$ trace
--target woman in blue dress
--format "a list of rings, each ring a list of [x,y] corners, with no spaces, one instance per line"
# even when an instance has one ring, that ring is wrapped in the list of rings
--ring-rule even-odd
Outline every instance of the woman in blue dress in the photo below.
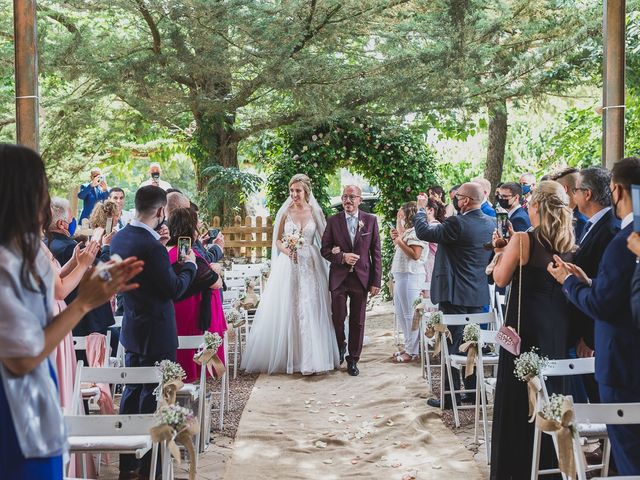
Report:
[[[105,302],[118,291],[136,288],[135,284],[126,283],[142,270],[142,264],[131,258],[98,273],[86,275],[79,287],[79,295],[60,315],[53,317],[53,271],[47,257],[40,248],[43,229],[50,217],[49,196],[44,166],[38,154],[28,148],[0,143],[0,163],[3,167],[0,185],[0,477],[14,479],[63,479],[63,456],[67,449],[67,438],[57,392],[56,375],[48,356],[88,311]]]

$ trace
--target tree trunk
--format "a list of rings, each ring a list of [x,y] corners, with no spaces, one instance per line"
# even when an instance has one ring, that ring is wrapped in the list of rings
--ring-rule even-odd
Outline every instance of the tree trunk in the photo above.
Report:
[[[233,131],[234,116],[226,114],[209,115],[195,112],[196,126],[193,141],[192,154],[195,160],[197,190],[204,201],[203,207],[210,216],[219,215],[225,225],[230,223],[234,216],[242,213],[241,189],[236,185],[217,179],[214,184],[210,184],[213,175],[206,173],[207,167],[218,166],[226,168],[238,168],[237,148],[238,144]]]
[[[495,191],[496,185],[501,182],[505,154],[505,150],[508,124],[507,125],[508,115],[506,101],[502,100],[488,105],[489,124],[488,129],[488,140],[487,157],[484,177],[491,182],[492,187],[492,191]]]

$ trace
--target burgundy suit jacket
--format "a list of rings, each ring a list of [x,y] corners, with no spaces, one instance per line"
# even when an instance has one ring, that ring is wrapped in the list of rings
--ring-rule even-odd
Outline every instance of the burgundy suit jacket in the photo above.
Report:
[[[358,224],[353,246],[349,235],[345,213],[341,212],[329,218],[322,238],[321,255],[330,262],[329,289],[334,290],[342,284],[348,275],[351,267],[343,262],[343,253],[354,253],[360,256],[354,270],[364,288],[368,290],[371,286],[380,288],[382,272],[381,261],[381,251],[379,230],[376,216],[359,210],[358,215]],[[340,247],[341,253],[333,254],[332,249],[336,246]]]

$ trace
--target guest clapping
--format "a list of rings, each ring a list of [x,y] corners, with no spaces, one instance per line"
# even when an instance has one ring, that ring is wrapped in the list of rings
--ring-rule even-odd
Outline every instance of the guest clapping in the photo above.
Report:
[[[196,260],[197,272],[194,280],[188,289],[174,304],[177,332],[178,336],[189,335],[202,335],[205,331],[216,332],[223,338],[226,328],[226,323],[218,290],[222,287],[221,268],[218,264],[208,262],[198,251],[194,249]],[[197,214],[190,208],[178,208],[172,212],[168,222],[168,226],[171,236],[167,246],[170,261],[177,273],[183,268],[178,249],[178,238],[185,237],[190,239],[193,246],[197,240]],[[177,355],[177,361],[181,364],[187,375],[187,382],[199,378],[199,367],[193,361],[194,350],[178,350]],[[222,345],[218,352],[219,359],[224,362],[224,347]]]
[[[496,264],[493,270],[493,278],[498,286],[503,287],[512,282],[505,320],[506,325],[516,330],[521,339],[520,352],[528,351],[533,347],[538,348],[540,354],[552,359],[566,358],[566,345],[570,314],[569,306],[554,279],[547,271],[547,266],[555,254],[559,254],[558,259],[572,260],[575,247],[571,210],[568,205],[568,197],[559,183],[552,181],[542,181],[530,199],[528,213],[534,231],[515,233],[505,248],[496,248]],[[501,348],[499,362],[495,400],[491,455],[491,479],[517,479],[529,477],[532,462],[533,424],[528,423],[527,385],[514,377],[514,355]],[[553,446],[549,437],[545,436],[540,464],[550,468],[553,457]],[[560,393],[561,383],[548,382],[550,392]],[[496,231],[493,241],[495,245],[501,234]]]
[[[0,144],[0,164],[11,165],[0,177],[0,226],[0,312],[0,420],[0,443],[3,449],[2,477],[14,479],[62,479],[63,461],[68,445],[56,387],[56,376],[49,360],[50,354],[88,311],[105,302],[120,289],[134,289],[136,284],[126,285],[129,280],[141,271],[143,265],[131,258],[99,274],[85,277],[80,284],[77,299],[58,315],[53,316],[53,272],[50,262],[41,249],[41,235],[49,202],[48,188],[43,161],[36,153],[24,147]]]
[[[394,304],[396,315],[403,331],[405,345],[403,350],[396,353],[394,357],[397,363],[404,363],[414,360],[419,354],[419,331],[418,327],[412,329],[414,301],[420,297],[420,291],[424,288],[425,280],[425,262],[428,252],[428,243],[418,239],[413,226],[413,220],[417,210],[416,202],[408,202],[398,211],[396,228],[391,230],[391,237],[395,246],[395,250],[391,270],[395,282],[394,291]]]
[[[567,263],[556,257],[554,263],[549,263],[548,270],[562,286],[562,290],[568,299],[581,310],[595,320],[595,349],[596,355],[595,376],[599,386],[600,400],[604,403],[640,402],[640,357],[637,353],[640,349],[640,331],[634,322],[631,307],[631,285],[636,265],[636,256],[627,249],[627,241],[633,230],[633,211],[630,185],[640,184],[640,158],[630,157],[615,163],[612,169],[610,185],[614,215],[621,220],[621,229],[607,246],[600,262],[596,277],[591,279],[578,267]],[[640,425],[608,426],[608,432],[619,473],[623,475],[640,475]]]
[[[83,201],[83,207],[79,221],[80,223],[85,218],[89,218],[90,215],[97,202],[107,199],[109,195],[109,190],[106,181],[99,168],[93,168],[90,173],[90,181],[80,187],[80,191],[76,196]]]

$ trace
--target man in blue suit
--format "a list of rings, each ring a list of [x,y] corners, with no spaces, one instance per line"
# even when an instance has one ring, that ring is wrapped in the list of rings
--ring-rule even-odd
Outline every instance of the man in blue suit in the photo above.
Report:
[[[527,211],[521,207],[522,195],[522,188],[518,183],[512,182],[502,183],[498,190],[498,202],[501,208],[508,212],[508,218],[514,231],[517,232],[526,232],[531,226],[530,219]]]
[[[138,289],[124,293],[124,312],[121,336],[121,342],[125,349],[125,366],[130,367],[152,366],[163,360],[175,360],[178,343],[173,300],[180,297],[187,289],[193,280],[196,272],[195,254],[191,250],[186,258],[184,266],[179,274],[174,273],[166,248],[160,241],[160,234],[156,232],[164,224],[167,199],[165,191],[155,186],[144,186],[136,192],[135,200],[136,216],[127,226],[115,235],[110,252],[127,258],[133,255],[144,262],[144,270],[131,281],[140,284]],[[156,384],[126,385],[120,405],[120,414],[153,413],[156,409],[156,400],[153,394]],[[120,455],[120,478],[136,478],[137,460],[131,455]],[[141,475],[147,475],[151,456],[147,455],[140,464]]]
[[[484,198],[483,188],[477,183],[465,183],[460,187],[454,199],[459,207],[460,214],[446,219],[442,224],[433,225],[428,222],[425,211],[427,198],[422,195],[418,197],[419,210],[414,219],[414,225],[417,237],[421,240],[438,244],[435,260],[430,296],[432,302],[439,305],[439,309],[446,314],[482,313],[484,305],[490,304],[489,290],[485,271],[491,252],[483,248],[485,243],[490,243],[495,227],[495,220],[483,213],[480,208]],[[463,326],[450,326],[453,339],[450,353],[459,354],[459,348],[462,343]],[[465,378],[465,386],[470,389],[475,388],[475,374]],[[427,401],[428,405],[440,408],[440,401],[432,398]],[[460,379],[458,375],[453,375],[454,389],[460,389]],[[445,376],[445,386],[448,390],[448,378]],[[451,408],[447,399],[445,408]]]
[[[558,257],[554,256],[555,266],[552,262],[547,269],[563,287],[563,291],[570,301],[595,321],[596,380],[599,388],[600,398],[603,403],[623,403],[640,402],[640,330],[634,325],[631,308],[631,283],[636,265],[636,256],[627,249],[627,240],[633,229],[633,213],[631,195],[631,184],[640,184],[640,158],[628,157],[615,164],[611,173],[611,194],[614,214],[622,220],[620,232],[612,239],[604,253],[595,278],[589,279],[581,268],[565,263]],[[608,426],[614,457],[620,475],[640,475],[640,425]]]
[[[85,218],[89,218],[96,203],[106,200],[109,195],[109,189],[99,168],[93,168],[90,173],[90,182],[81,185],[80,190],[77,195],[78,199],[83,200],[83,206],[79,221],[80,222]]]

